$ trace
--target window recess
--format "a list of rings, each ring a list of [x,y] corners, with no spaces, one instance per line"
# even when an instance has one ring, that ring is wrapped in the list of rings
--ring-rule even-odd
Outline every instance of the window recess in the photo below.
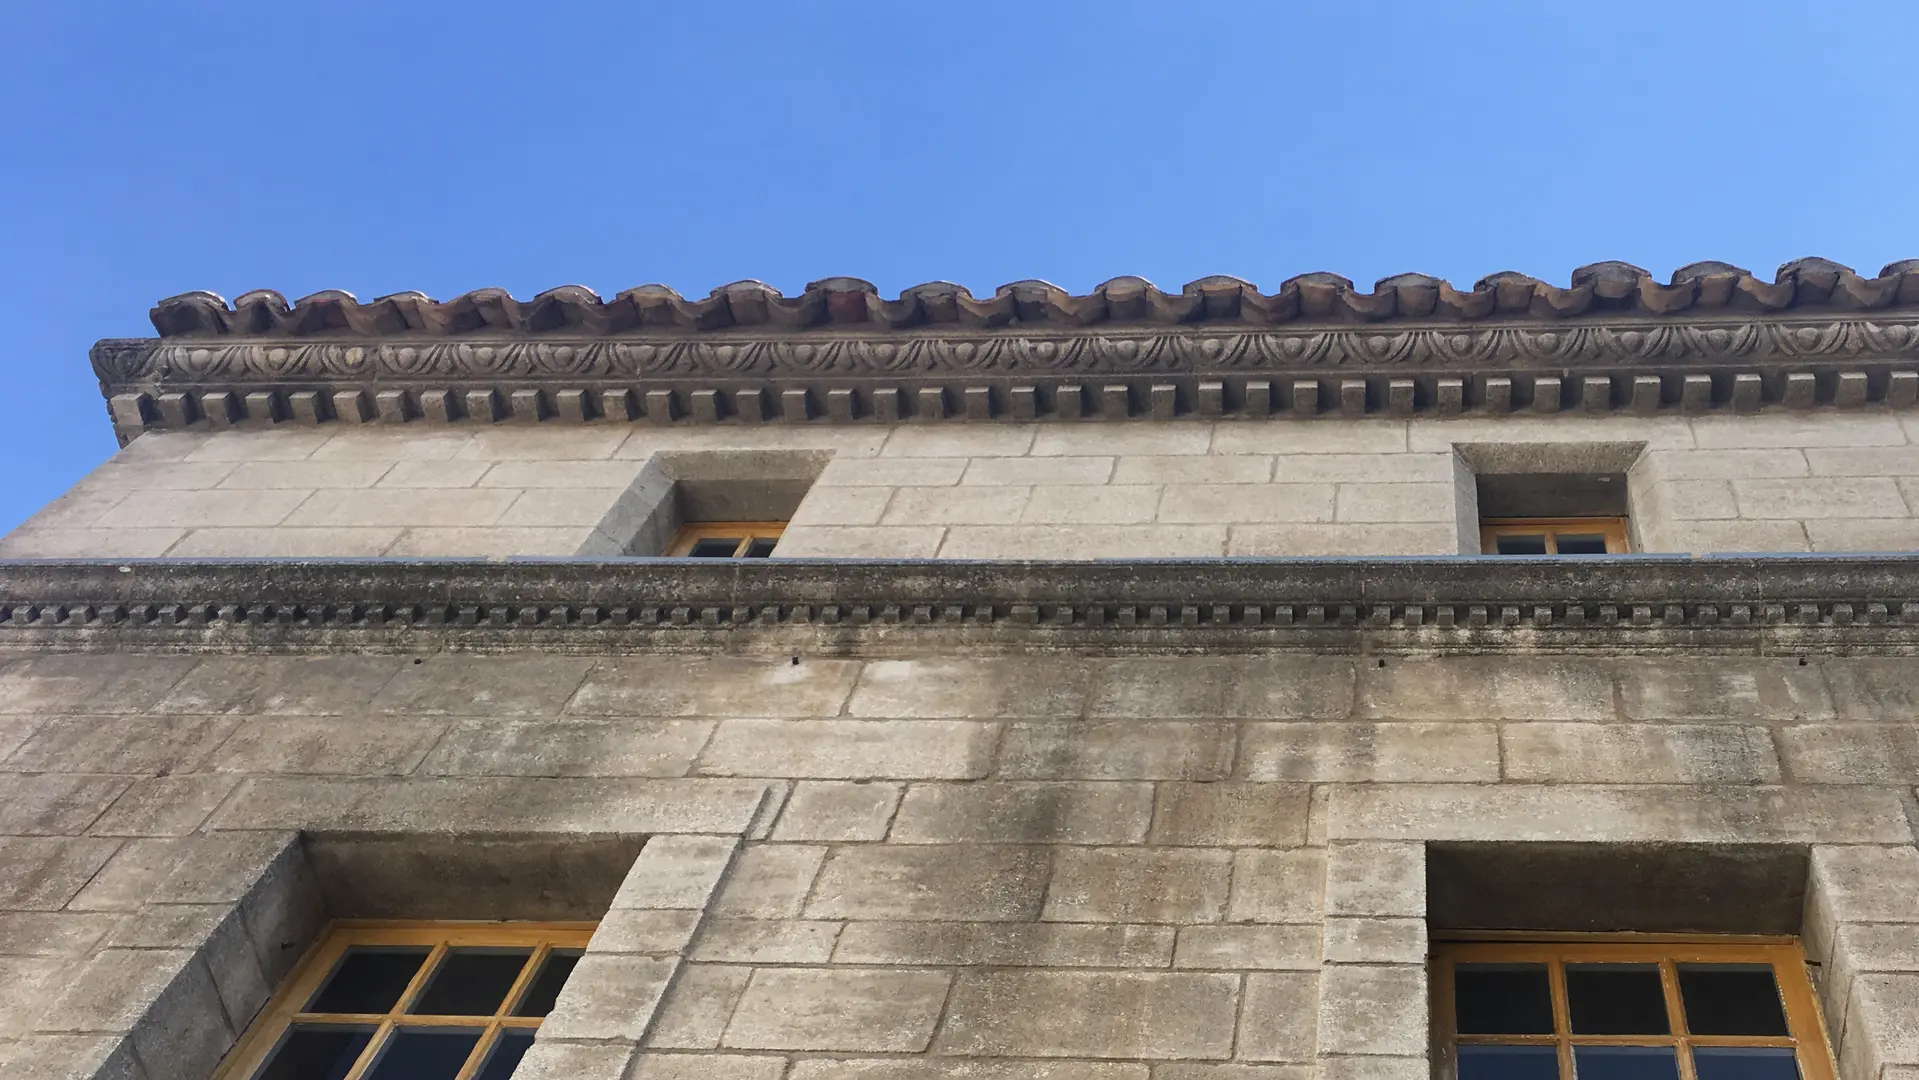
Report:
[[[700,558],[765,558],[771,556],[787,524],[779,521],[725,522],[708,522],[689,523],[680,529],[667,552],[668,556]]]
[[[1442,1065],[1438,1075],[1465,1080],[1833,1080],[1833,1066],[1802,950],[1793,939],[1691,939],[1667,935],[1584,936],[1550,940],[1538,935],[1514,935],[1515,940],[1438,942],[1433,949],[1434,1018]]]
[[[250,1028],[215,1078],[221,1080],[508,1080],[586,947],[594,926],[588,923],[381,922],[336,922],[325,933]]]

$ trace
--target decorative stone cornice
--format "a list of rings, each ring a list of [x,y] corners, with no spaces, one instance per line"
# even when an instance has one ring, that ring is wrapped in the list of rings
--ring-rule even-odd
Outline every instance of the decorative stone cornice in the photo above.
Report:
[[[232,304],[204,292],[166,299],[152,311],[160,339],[105,339],[91,357],[123,438],[153,427],[301,422],[450,422],[849,423],[858,421],[1494,414],[1628,411],[1643,414],[1910,405],[1919,399],[1919,263],[1895,263],[1870,280],[1826,260],[1799,260],[1768,283],[1725,263],[1695,263],[1664,284],[1621,262],[1581,268],[1565,289],[1517,274],[1493,275],[1464,292],[1421,274],[1386,278],[1369,294],[1330,274],[1295,277],[1270,296],[1235,278],[1205,278],[1172,295],[1129,277],[1076,297],[1043,282],[1015,282],[983,300],[945,282],[917,287],[886,301],[865,281],[831,278],[790,299],[757,282],[736,283],[695,302],[653,285],[606,300],[573,286],[522,301],[489,289],[442,303],[407,293],[362,304],[343,292],[318,293],[290,305],[275,292],[251,292]]]
[[[114,649],[495,649],[611,650],[1012,648],[1171,649],[1301,649],[1322,652],[1909,652],[1919,648],[1919,556],[1682,558],[1637,556],[1611,559],[1551,560],[1460,558],[1340,560],[1199,559],[1124,563],[774,560],[741,564],[659,559],[466,561],[320,560],[0,561],[0,646]]]

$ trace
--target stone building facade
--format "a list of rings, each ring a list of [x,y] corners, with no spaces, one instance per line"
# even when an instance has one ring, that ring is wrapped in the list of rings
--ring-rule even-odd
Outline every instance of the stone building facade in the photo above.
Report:
[[[887,299],[847,278],[789,297],[748,282],[692,302],[665,290],[384,298],[185,295],[155,307],[156,339],[102,341],[92,355],[123,449],[0,544],[0,1074],[24,1079],[207,1080],[330,924],[353,919],[592,921],[598,927],[514,1076],[524,1080],[1417,1080],[1455,1072],[1432,976],[1437,942],[1505,933],[1741,936],[1804,949],[1824,1026],[1795,1032],[1804,1076],[1828,1050],[1845,1080],[1919,1080],[1919,469],[1919,268],[1897,263],[1873,277],[1808,259],[1766,281],[1722,263],[1691,266],[1664,283],[1621,263],[1583,268],[1566,288],[1505,274],[1466,289],[1410,274],[1363,291],[1327,274],[1294,279],[1270,295],[1228,278],[1169,293],[1123,278],[1082,297],[1022,282],[984,299],[938,284]],[[1483,556],[1485,522],[1601,483],[1632,555]],[[689,521],[785,521],[771,559],[660,559]]]

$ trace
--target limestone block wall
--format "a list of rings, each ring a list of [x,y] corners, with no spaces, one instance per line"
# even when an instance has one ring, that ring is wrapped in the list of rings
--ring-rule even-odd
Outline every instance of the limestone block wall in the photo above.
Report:
[[[1438,555],[1477,550],[1472,472],[1499,461],[1568,469],[1596,463],[1627,469],[1638,550],[1661,552],[1905,551],[1919,549],[1919,419],[1895,413],[1773,414],[1747,416],[1274,421],[663,428],[605,424],[540,429],[507,425],[159,433],[143,435],[0,543],[0,557],[616,555],[633,551],[649,496],[646,465],[671,455],[803,455],[817,481],[796,511],[781,556],[1104,558],[1200,556]]]
[[[1778,657],[917,656],[171,655],[39,654],[0,657],[0,1074],[200,1080],[327,917],[363,908],[524,916],[537,900],[461,881],[462,852],[489,866],[519,850],[595,884],[559,890],[608,920],[521,1073],[525,1080],[702,1077],[923,1080],[1039,1075],[1097,1080],[1286,1080],[1427,1077],[1428,852],[1443,844],[1736,845],[1798,859],[1799,918],[1847,1080],[1910,1080],[1919,1068],[1919,857],[1912,826],[1919,773],[1919,681],[1909,660]],[[369,842],[385,854],[356,862],[338,851]]]

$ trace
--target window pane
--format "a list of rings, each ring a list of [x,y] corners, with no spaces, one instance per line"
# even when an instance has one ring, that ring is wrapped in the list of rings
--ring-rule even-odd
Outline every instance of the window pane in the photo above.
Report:
[[[689,552],[689,557],[698,558],[731,558],[742,542],[744,537],[708,537],[697,540]]]
[[[1474,1045],[1464,1043],[1458,1047],[1458,1080],[1558,1080],[1558,1060],[1556,1047],[1550,1046]]]
[[[1677,970],[1688,1028],[1693,1034],[1785,1036],[1789,1034],[1781,997],[1771,967],[1763,964],[1680,964]]]
[[[1604,535],[1594,534],[1559,534],[1558,539],[1558,550],[1560,554],[1607,554],[1606,539]]]
[[[749,546],[746,553],[747,558],[763,558],[770,557],[778,541],[776,537],[755,538]]]
[[[431,951],[428,947],[397,947],[383,948],[357,947],[349,950],[304,1011],[327,1013],[384,1013],[392,1009]]]
[[[376,1062],[366,1075],[368,1080],[454,1080],[479,1040],[484,1029],[456,1030],[421,1028],[397,1028],[382,1049]]]
[[[1695,1070],[1699,1080],[1799,1080],[1795,1051],[1786,1047],[1695,1047],[1693,1051]]]
[[[1460,964],[1455,967],[1455,1005],[1459,1033],[1464,1034],[1552,1034],[1554,1029],[1548,972],[1545,964]]]
[[[534,1032],[522,1029],[504,1029],[491,1050],[485,1064],[477,1075],[476,1080],[509,1080],[518,1064],[533,1044]]]
[[[512,1015],[522,1017],[545,1017],[550,1013],[558,994],[580,958],[581,952],[574,950],[553,950],[548,956],[518,1006],[513,1010]]]
[[[254,1074],[254,1080],[343,1080],[373,1035],[374,1028],[300,1024],[292,1027],[259,1071]]]
[[[1574,1046],[1574,1070],[1578,1080],[1678,1080],[1679,1075],[1674,1047],[1589,1046]]]
[[[1572,1032],[1576,1034],[1667,1034],[1669,1029],[1659,967],[1651,964],[1569,964],[1565,967]]]
[[[1500,535],[1495,538],[1495,550],[1498,555],[1547,555],[1545,536],[1541,535]]]
[[[426,987],[408,1012],[418,1015],[447,1016],[491,1016],[498,1010],[532,953],[531,949],[496,949],[460,948],[449,951],[432,974]]]

